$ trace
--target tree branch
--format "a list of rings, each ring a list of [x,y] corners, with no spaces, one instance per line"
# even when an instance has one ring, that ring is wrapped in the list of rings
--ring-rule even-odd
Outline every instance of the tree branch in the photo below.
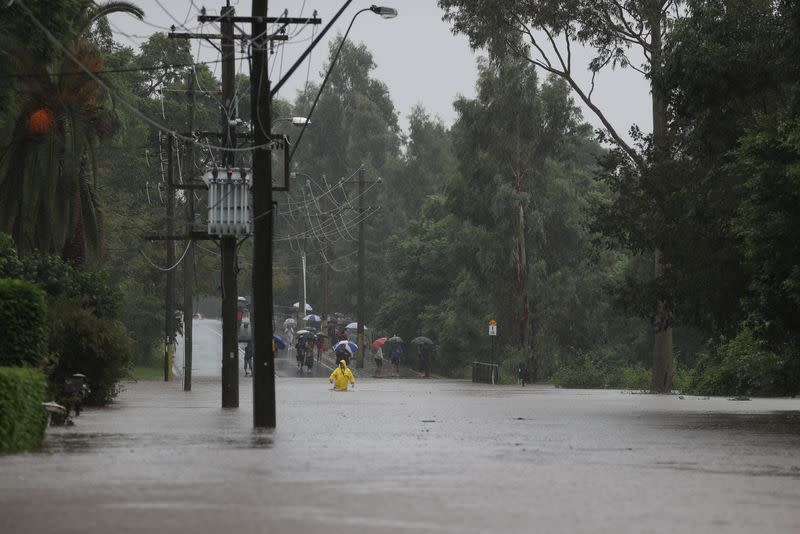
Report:
[[[511,42],[507,40],[506,43],[509,48],[519,57],[524,59],[533,65],[537,67],[541,68],[547,72],[561,77],[565,77],[566,73],[558,70],[549,65],[537,60],[536,60],[525,54],[523,50],[518,48]]]
[[[608,11],[604,11],[604,17],[610,28],[617,34],[617,38],[625,42],[639,46],[640,46],[646,50],[649,49],[649,44],[642,39],[641,34],[634,31],[629,25],[627,21],[622,14],[620,14],[621,24],[615,22]]]
[[[628,66],[635,71],[641,74],[646,78],[650,77],[649,76],[649,73],[635,66],[629,61],[628,62]]]
[[[628,143],[624,141],[611,124],[603,113],[582,90],[572,78],[568,76],[564,78],[578,95],[581,99],[594,113],[602,123],[620,149],[624,151],[629,158],[633,161],[640,170],[644,170],[645,166],[644,160]]]
[[[608,65],[611,60],[610,54],[603,63],[596,69],[592,69],[591,88],[587,96],[588,100],[591,101],[592,94],[595,88],[595,78],[597,73],[603,68]]]
[[[566,45],[567,55],[567,72],[571,72],[571,46],[569,37],[569,33],[565,27],[564,33],[564,37]]]
[[[536,49],[542,57],[543,61],[547,63],[547,69],[552,68],[552,64],[548,56],[544,52],[536,40],[532,32],[524,22],[520,19],[518,15],[514,15],[518,23],[522,28],[522,33],[525,33],[528,37],[531,43]]]
[[[568,75],[570,74],[569,68],[566,64],[560,52],[552,34],[546,27],[542,26],[542,29],[549,40],[550,44],[553,49],[564,72]]]

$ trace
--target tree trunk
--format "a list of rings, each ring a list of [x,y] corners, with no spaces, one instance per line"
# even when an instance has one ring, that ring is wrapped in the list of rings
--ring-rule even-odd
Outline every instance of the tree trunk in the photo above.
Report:
[[[84,178],[88,163],[86,154],[82,154],[80,161],[78,184],[76,183],[74,203],[75,203],[74,217],[71,223],[71,231],[62,251],[62,258],[67,262],[78,268],[82,268],[86,262],[86,240],[81,193],[81,182]]]
[[[516,257],[517,292],[520,298],[522,308],[519,320],[520,324],[520,345],[527,360],[533,359],[530,343],[529,304],[527,288],[528,274],[528,265],[526,247],[526,224],[524,207],[521,202],[518,207],[518,219]],[[519,116],[517,117],[516,154],[515,190],[519,194],[524,190],[524,170],[522,164],[522,159],[519,129]]]
[[[667,98],[663,75],[662,55],[663,51],[662,29],[663,23],[663,15],[660,1],[654,1],[649,22],[651,37],[651,80],[654,161],[650,164],[656,165],[670,157],[667,135]],[[658,302],[654,327],[653,361],[651,391],[659,393],[671,392],[673,380],[673,348],[672,331],[664,302]],[[664,268],[661,249],[657,248],[654,252],[656,278],[662,277]]]

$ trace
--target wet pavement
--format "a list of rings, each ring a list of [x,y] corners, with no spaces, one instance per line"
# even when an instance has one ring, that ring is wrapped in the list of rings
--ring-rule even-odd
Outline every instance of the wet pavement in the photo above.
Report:
[[[728,399],[645,395],[614,391],[559,390],[548,386],[491,386],[462,381],[359,378],[354,392],[332,392],[324,377],[277,376],[278,428],[273,431],[252,430],[252,395],[249,378],[242,378],[239,409],[221,409],[218,377],[197,377],[192,393],[182,392],[180,381],[127,383],[117,402],[107,409],[87,409],[72,427],[50,429],[43,452],[0,457],[0,531],[12,533],[205,532],[249,533],[418,532],[486,533],[503,532],[800,532],[800,399],[733,401]]]

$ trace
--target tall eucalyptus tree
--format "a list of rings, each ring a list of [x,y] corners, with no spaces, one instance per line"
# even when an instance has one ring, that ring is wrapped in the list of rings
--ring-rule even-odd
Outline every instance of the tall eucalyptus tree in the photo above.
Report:
[[[680,9],[681,0],[536,0],[524,2],[499,2],[488,0],[439,0],[439,5],[446,10],[445,19],[452,22],[454,31],[467,34],[473,47],[488,47],[492,54],[502,56],[510,54],[565,80],[573,91],[604,125],[604,137],[615,145],[620,156],[615,161],[617,167],[611,171],[633,176],[664,173],[662,167],[671,157],[671,146],[668,136],[667,90],[663,74],[663,60],[665,40],[671,21],[681,16]],[[636,70],[649,79],[651,88],[653,131],[646,150],[641,150],[629,143],[594,100],[593,95],[597,73],[608,67],[628,67]],[[653,312],[654,332],[652,390],[662,392],[671,390],[673,377],[671,318],[663,300],[657,299]],[[593,48],[596,52],[588,67],[592,74],[590,85],[582,87],[575,69],[573,48],[581,45]],[[650,249],[654,252],[656,277],[660,276],[664,268],[660,243],[653,242]],[[643,58],[641,66],[637,64],[633,51]]]

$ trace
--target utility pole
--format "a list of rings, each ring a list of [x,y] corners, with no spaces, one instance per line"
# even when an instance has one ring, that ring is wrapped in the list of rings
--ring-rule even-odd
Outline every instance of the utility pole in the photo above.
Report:
[[[193,344],[193,294],[195,261],[194,242],[190,241],[189,249],[186,254],[183,265],[184,284],[183,307],[184,329],[184,391],[191,391],[192,386]],[[195,75],[192,69],[187,76],[187,121],[188,131],[190,135],[194,128],[194,114],[195,108],[194,96]],[[186,233],[190,236],[194,219],[194,191],[190,189],[184,191],[185,197]],[[187,156],[184,160],[183,168],[187,170],[187,181],[192,181],[195,175],[194,170],[195,152],[194,143],[191,143],[189,150],[184,152]]]
[[[165,338],[164,361],[164,382],[172,381],[172,365],[174,345],[174,296],[175,272],[173,265],[175,261],[174,254],[174,244],[172,239],[166,239],[166,262],[168,266],[165,293]],[[167,201],[166,210],[167,236],[174,236],[174,202],[175,192],[173,180],[173,150],[174,140],[171,132],[168,136],[167,161]]]
[[[358,346],[357,365],[359,369],[364,367],[364,359],[365,349],[364,345],[365,297],[365,229],[364,186],[365,168],[362,163],[358,172],[359,178],[358,183],[359,205],[359,232],[358,255],[358,274],[357,297],[357,342]]]
[[[272,159],[270,150],[261,148],[253,151],[253,183],[252,188],[253,210],[253,267],[252,271],[253,311],[251,317],[254,348],[253,387],[253,417],[254,427],[274,428],[276,423],[275,383],[274,376],[275,369],[272,339],[273,319],[272,244],[274,214],[272,208]],[[268,0],[252,0],[252,53],[251,90],[252,126],[255,134],[254,143],[257,147],[267,146],[271,139],[271,90],[267,66],[268,48],[267,24],[265,18]]]
[[[236,317],[238,293],[236,273],[236,264],[237,260],[235,236],[222,236],[221,241],[222,271],[222,344],[223,348],[222,371],[222,408],[235,408],[239,406],[238,375],[238,338]],[[235,122],[237,117],[234,102],[235,66],[234,23],[232,18],[235,14],[235,9],[228,4],[221,9],[220,25],[222,37],[221,44],[222,55],[221,73],[223,109],[222,114],[222,131],[224,135],[224,147],[233,149],[236,145]],[[224,168],[229,169],[234,166],[234,153],[226,150],[223,155]]]

